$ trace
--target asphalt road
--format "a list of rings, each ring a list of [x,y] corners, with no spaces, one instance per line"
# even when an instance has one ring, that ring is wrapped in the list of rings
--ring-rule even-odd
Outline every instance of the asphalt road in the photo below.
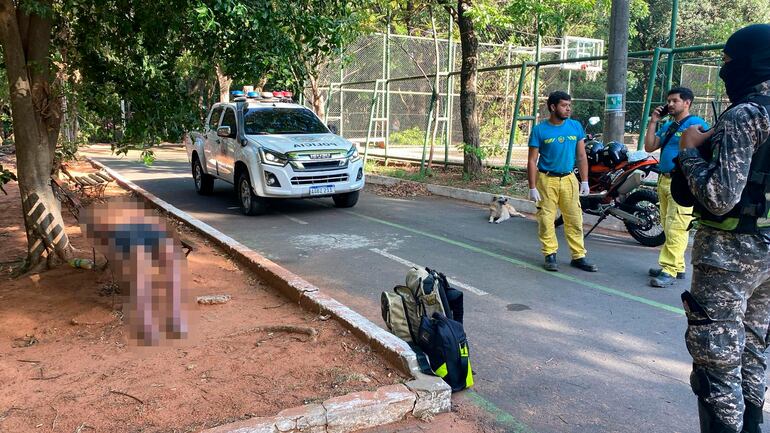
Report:
[[[195,193],[184,149],[165,149],[157,152],[158,159],[150,168],[142,165],[135,154],[120,158],[94,147],[83,150],[164,200],[202,220],[318,286],[382,327],[379,309],[380,292],[403,282],[410,262],[441,270],[465,289],[465,326],[471,347],[471,359],[476,373],[473,399],[492,412],[513,432],[698,432],[696,402],[689,386],[690,359],[683,340],[686,323],[678,296],[689,284],[689,278],[668,289],[653,289],[647,285],[647,268],[656,265],[658,250],[642,247],[630,238],[593,234],[586,240],[590,258],[600,266],[600,272],[592,274],[568,267],[569,255],[564,238],[560,238],[560,273],[542,271],[535,221],[515,218],[502,224],[488,224],[486,211],[480,206],[433,196],[405,200],[364,193],[356,207],[350,210],[334,209],[331,199],[289,200],[277,203],[268,215],[252,217],[241,216],[230,184],[215,182],[215,194],[206,198]]]

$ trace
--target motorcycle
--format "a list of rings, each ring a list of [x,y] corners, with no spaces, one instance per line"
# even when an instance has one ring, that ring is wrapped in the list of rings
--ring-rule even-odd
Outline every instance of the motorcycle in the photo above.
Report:
[[[622,221],[630,235],[642,245],[652,247],[661,246],[665,241],[665,235],[660,218],[659,200],[656,190],[643,186],[644,180],[653,172],[659,173],[658,160],[643,151],[629,152],[625,145],[613,141],[606,145],[589,135],[586,145],[586,153],[588,160],[588,178],[590,193],[579,198],[584,213],[599,217],[597,223],[585,234],[586,238],[607,217],[612,216]],[[556,221],[556,227],[564,224],[561,215]],[[578,176],[577,169],[574,174]]]

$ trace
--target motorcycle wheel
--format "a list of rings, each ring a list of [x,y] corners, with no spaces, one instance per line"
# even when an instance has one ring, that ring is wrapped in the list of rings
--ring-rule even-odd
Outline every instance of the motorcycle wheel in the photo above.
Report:
[[[642,245],[650,247],[657,247],[661,245],[665,242],[665,234],[660,219],[659,198],[656,192],[650,189],[640,188],[629,195],[624,204],[625,209],[634,209],[633,214],[638,217],[648,220],[651,224],[647,227],[642,227],[626,222],[625,226],[630,235]]]

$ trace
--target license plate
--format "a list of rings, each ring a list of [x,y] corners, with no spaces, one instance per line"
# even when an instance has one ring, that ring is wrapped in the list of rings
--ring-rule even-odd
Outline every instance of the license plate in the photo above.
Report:
[[[331,153],[316,153],[314,154],[309,154],[310,159],[329,159],[333,156],[332,155]]]
[[[334,194],[335,190],[335,186],[333,185],[325,185],[321,186],[314,186],[310,187],[309,191],[310,195],[321,195]]]

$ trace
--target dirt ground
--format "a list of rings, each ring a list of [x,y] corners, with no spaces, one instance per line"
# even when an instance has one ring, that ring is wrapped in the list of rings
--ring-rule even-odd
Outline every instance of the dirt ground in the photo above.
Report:
[[[129,344],[120,302],[110,270],[76,269],[66,265],[38,274],[18,274],[26,245],[17,184],[6,184],[7,195],[0,194],[0,379],[0,432],[191,432],[254,416],[273,415],[281,410],[360,390],[369,390],[406,380],[405,376],[387,364],[368,347],[333,320],[300,309],[183,225],[173,224],[177,231],[197,246],[188,259],[192,296],[229,293],[233,299],[224,305],[195,305],[197,337],[174,347],[139,349]],[[438,415],[427,422],[414,419],[366,431],[387,433],[430,432],[486,433],[494,431],[484,412],[456,397],[452,413]],[[258,326],[289,325],[317,330],[316,341],[304,334],[276,332],[247,332],[242,335],[232,335]],[[66,209],[63,213],[71,243],[81,251],[91,251],[74,218]],[[130,194],[113,184],[105,193],[106,200]],[[75,163],[75,170],[92,171],[86,163]],[[14,168],[12,157],[2,157],[2,165]],[[105,261],[97,252],[97,264]]]

